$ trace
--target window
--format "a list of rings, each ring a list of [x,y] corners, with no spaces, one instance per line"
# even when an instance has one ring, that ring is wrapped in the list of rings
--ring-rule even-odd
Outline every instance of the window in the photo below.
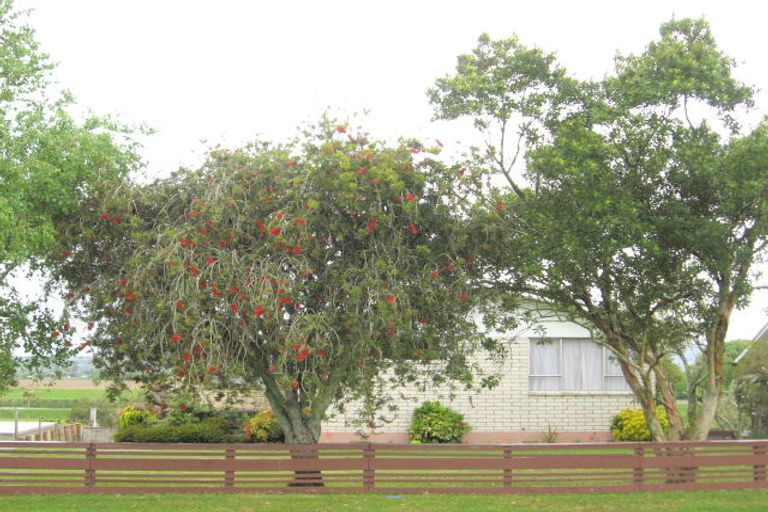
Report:
[[[530,367],[529,390],[534,391],[630,391],[618,364],[610,350],[589,339],[550,339],[544,340],[530,339]]]

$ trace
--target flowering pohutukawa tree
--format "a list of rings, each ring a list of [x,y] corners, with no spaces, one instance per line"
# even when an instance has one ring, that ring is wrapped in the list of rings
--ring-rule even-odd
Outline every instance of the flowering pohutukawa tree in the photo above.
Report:
[[[299,141],[287,145],[255,144],[236,151],[214,150],[200,171],[181,170],[167,180],[119,191],[72,233],[80,233],[71,267],[63,273],[80,286],[87,282],[90,289],[82,304],[95,323],[91,343],[96,346],[103,373],[118,381],[129,375],[154,388],[193,392],[203,389],[234,390],[262,389],[285,431],[287,442],[309,443],[318,441],[321,422],[332,404],[361,398],[373,424],[392,384],[456,381],[488,384],[492,379],[478,379],[468,356],[481,344],[493,348],[467,316],[473,297],[467,285],[475,260],[461,233],[462,223],[443,194],[459,174],[437,162],[414,141],[391,147],[347,132],[347,128],[325,121]]]

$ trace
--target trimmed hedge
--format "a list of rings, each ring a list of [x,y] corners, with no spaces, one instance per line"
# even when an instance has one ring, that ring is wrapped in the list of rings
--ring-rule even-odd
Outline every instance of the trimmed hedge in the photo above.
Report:
[[[198,423],[192,423],[181,425],[160,425],[152,426],[134,425],[120,430],[114,435],[114,440],[118,442],[159,443],[234,443],[243,441],[242,437],[227,432],[219,421],[205,421]]]

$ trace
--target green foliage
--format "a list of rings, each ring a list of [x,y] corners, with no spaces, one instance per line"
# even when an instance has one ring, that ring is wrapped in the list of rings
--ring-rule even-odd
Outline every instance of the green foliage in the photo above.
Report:
[[[114,436],[114,440],[118,442],[159,443],[226,443],[237,442],[241,440],[226,430],[218,420],[208,420],[198,423],[191,423],[180,425],[159,425],[147,426],[136,424],[120,429]]]
[[[88,424],[90,420],[90,409],[95,407],[97,412],[97,421],[99,426],[108,428],[117,427],[119,415],[117,405],[104,399],[98,400],[80,400],[74,401],[70,407],[68,421],[84,424]]]
[[[0,295],[0,390],[13,383],[15,367],[25,365],[33,369],[62,363],[73,354],[71,329],[66,319],[59,319],[41,304],[43,298],[24,299],[8,284],[8,277],[15,271],[50,268],[67,259],[71,251],[69,247],[57,249],[57,239],[65,225],[79,215],[83,205],[94,200],[105,188],[114,188],[130,171],[140,167],[135,145],[127,137],[130,131],[106,119],[92,118],[80,123],[69,114],[74,102],[68,94],[61,94],[50,83],[51,62],[40,49],[33,30],[25,22],[25,12],[15,10],[11,0],[0,0],[0,134]],[[14,357],[20,348],[28,355],[23,359]]]
[[[724,340],[731,311],[751,293],[750,268],[768,248],[768,175],[764,163],[768,158],[768,126],[764,123],[744,135],[734,117],[752,104],[753,89],[739,82],[733,75],[734,61],[719,50],[705,20],[682,19],[662,24],[659,37],[639,55],[618,55],[615,73],[597,82],[575,80],[567,76],[550,55],[524,48],[516,39],[493,41],[484,35],[472,54],[459,57],[455,76],[439,79],[430,95],[438,118],[470,117],[492,144],[471,163],[482,172],[503,174],[511,189],[477,188],[472,191],[479,199],[471,217],[471,235],[486,265],[487,280],[503,292],[525,293],[553,306],[575,321],[587,322],[597,338],[613,348],[639,402],[651,417],[656,412],[656,387],[660,386],[675,438],[687,436],[673,396],[681,394],[674,367],[656,362],[686,351],[694,339],[703,339],[708,353],[701,407],[690,428],[693,439],[705,436],[721,392]],[[516,183],[511,168],[525,150],[525,183]],[[643,371],[651,366],[655,379],[644,378]],[[655,419],[652,426],[656,436],[663,436]]]
[[[118,425],[120,429],[125,429],[132,426],[144,426],[150,424],[155,418],[151,412],[131,406],[128,406],[120,412],[118,419]]]
[[[676,399],[683,399],[687,398],[688,388],[688,381],[685,371],[670,357],[664,357],[660,363],[662,370],[669,380],[672,386]]]
[[[277,443],[284,442],[285,436],[282,427],[277,419],[271,411],[261,411],[246,421],[243,427],[243,431],[247,438],[256,442],[269,443]]]
[[[616,441],[633,442],[652,441],[653,439],[643,412],[642,408],[627,408],[616,414],[612,420],[611,427],[612,438]],[[662,408],[658,408],[656,412],[657,416],[662,427],[665,431],[670,427],[665,412]]]
[[[749,350],[736,367],[733,385],[734,396],[739,409],[752,423],[751,428],[754,434],[760,434],[765,435],[768,431],[768,340],[763,339],[752,342]]]
[[[73,288],[89,285],[89,299],[83,303],[87,321],[97,321],[90,344],[98,348],[101,375],[120,384],[127,376],[143,382],[155,391],[175,393],[180,389],[193,395],[206,388],[234,391],[262,387],[289,441],[315,441],[327,409],[334,401],[359,399],[376,406],[390,383],[456,380],[475,386],[491,380],[477,379],[467,356],[482,345],[493,350],[495,344],[481,336],[467,314],[477,300],[468,285],[477,263],[465,237],[460,213],[442,199],[458,180],[457,172],[436,161],[414,140],[392,146],[369,139],[361,132],[325,119],[290,144],[255,143],[239,150],[214,150],[201,170],[184,170],[150,185],[116,189],[106,202],[92,208],[69,233],[74,255],[60,270]]]
[[[465,435],[470,432],[471,428],[464,420],[464,416],[439,402],[426,401],[413,412],[411,427],[408,431],[411,440],[423,443],[460,443]]]

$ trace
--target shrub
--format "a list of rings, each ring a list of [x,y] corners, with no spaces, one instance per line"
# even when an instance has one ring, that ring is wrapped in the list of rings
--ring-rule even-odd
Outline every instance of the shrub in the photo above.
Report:
[[[121,412],[118,419],[118,425],[121,430],[136,425],[148,425],[155,417],[148,411],[130,406],[124,408]]]
[[[638,408],[628,408],[619,412],[612,420],[611,431],[612,436],[615,441],[625,441],[632,442],[651,441],[652,437],[643,413],[642,409]],[[668,431],[669,423],[665,411],[661,408],[657,408],[657,415],[664,431]]]
[[[135,424],[119,430],[114,436],[114,440],[120,442],[159,443],[225,443],[240,442],[241,438],[226,431],[219,421],[209,420],[198,423],[191,423],[183,425],[162,425],[148,426],[140,424]]]
[[[117,406],[104,399],[90,401],[78,401],[70,409],[68,421],[75,423],[88,424],[90,420],[90,408],[94,406],[97,410],[97,422],[102,427],[113,427],[117,426],[118,420]]]
[[[248,420],[243,426],[243,431],[248,439],[256,442],[279,443],[284,442],[285,438],[283,430],[272,411],[263,411],[256,414]]]
[[[463,415],[440,403],[428,401],[413,411],[412,424],[408,432],[412,441],[416,441],[424,443],[459,443],[462,439],[471,429],[464,419]]]

